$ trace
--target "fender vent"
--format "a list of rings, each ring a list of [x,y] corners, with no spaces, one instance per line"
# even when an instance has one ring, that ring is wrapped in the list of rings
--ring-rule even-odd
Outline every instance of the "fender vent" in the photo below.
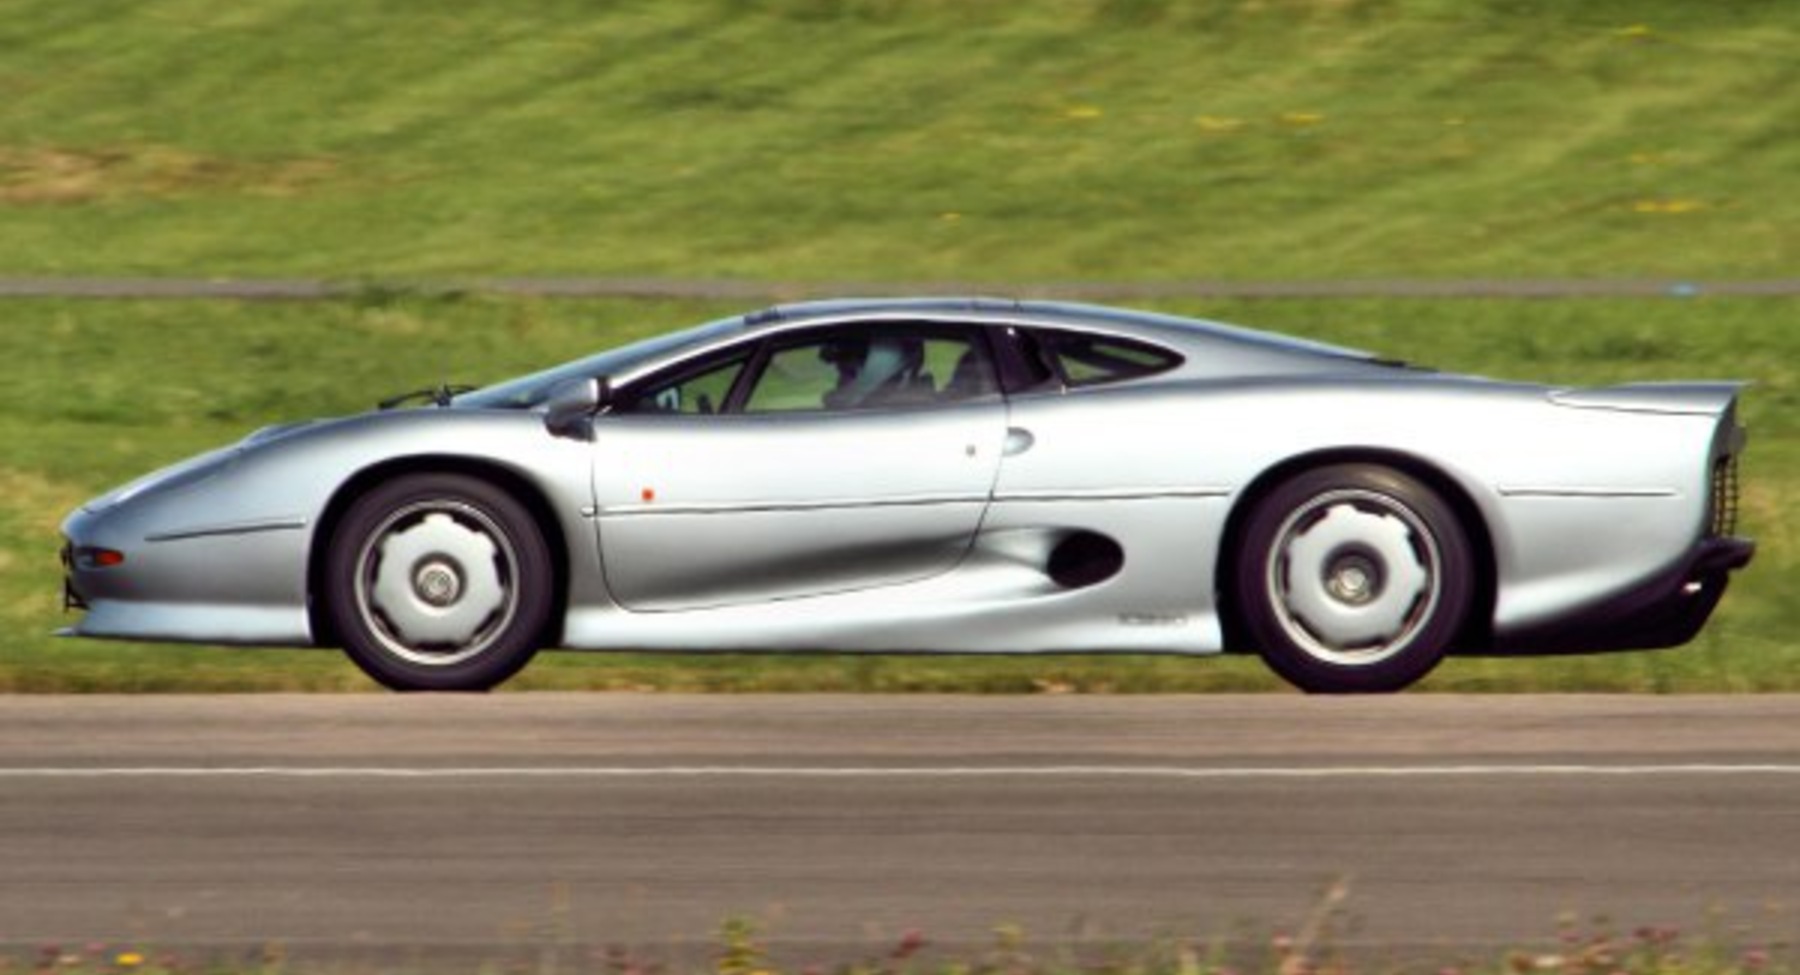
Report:
[[[1078,531],[1065,538],[1051,551],[1046,568],[1047,573],[1056,584],[1067,589],[1077,589],[1094,585],[1114,576],[1123,567],[1124,553],[1118,543],[1108,537],[1094,532]]]
[[[1714,537],[1732,537],[1737,529],[1739,513],[1739,495],[1740,491],[1737,455],[1731,454],[1717,459],[1712,469],[1710,534]]]

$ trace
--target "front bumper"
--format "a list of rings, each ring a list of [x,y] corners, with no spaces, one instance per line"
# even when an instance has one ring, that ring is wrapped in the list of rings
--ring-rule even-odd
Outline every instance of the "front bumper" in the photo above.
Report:
[[[74,577],[74,544],[66,539],[60,551],[60,559],[62,567],[63,608],[65,613],[74,610],[86,610],[88,605],[75,587]]]
[[[1496,636],[1490,651],[1499,654],[1568,654],[1668,648],[1683,645],[1695,637],[1716,608],[1727,587],[1730,573],[1749,565],[1756,549],[1752,540],[1734,537],[1709,537],[1699,543],[1676,564],[1645,583],[1553,621]]]
[[[307,533],[285,523],[225,534],[199,534],[147,540],[141,526],[112,524],[118,513],[83,510],[73,513],[64,523],[62,599],[66,611],[81,611],[59,634],[78,637],[206,643],[305,646],[312,642],[305,587]]]

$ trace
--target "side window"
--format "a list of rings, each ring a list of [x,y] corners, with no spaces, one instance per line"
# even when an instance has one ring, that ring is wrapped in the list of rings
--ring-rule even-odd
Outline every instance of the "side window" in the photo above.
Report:
[[[1179,354],[1145,343],[1120,338],[1057,330],[1032,330],[1032,335],[1042,356],[1058,371],[1067,387],[1077,387],[1115,382],[1147,376],[1166,371],[1180,365],[1183,360]]]
[[[796,342],[775,346],[746,400],[745,412],[840,411],[918,407],[966,400],[999,392],[992,361],[981,335],[941,326],[847,327],[813,334]]]
[[[725,363],[709,365],[670,380],[656,382],[640,392],[626,410],[630,412],[705,415],[723,411],[733,387],[748,360],[741,357]]]
[[[804,345],[778,350],[771,354],[752,391],[746,405],[746,412],[758,413],[824,409],[824,400],[836,384],[838,373],[830,356],[834,351],[828,346]]]

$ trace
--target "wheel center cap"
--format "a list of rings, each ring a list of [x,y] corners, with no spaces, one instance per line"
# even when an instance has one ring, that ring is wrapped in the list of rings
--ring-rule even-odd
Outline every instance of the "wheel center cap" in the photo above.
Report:
[[[1374,600],[1378,594],[1379,582],[1379,571],[1366,557],[1354,556],[1336,561],[1327,573],[1326,588],[1333,598],[1340,602],[1352,605],[1364,605]]]
[[[432,561],[423,564],[415,570],[413,582],[415,592],[420,600],[434,607],[446,607],[455,603],[461,595],[463,585],[460,575],[453,566],[439,561]]]

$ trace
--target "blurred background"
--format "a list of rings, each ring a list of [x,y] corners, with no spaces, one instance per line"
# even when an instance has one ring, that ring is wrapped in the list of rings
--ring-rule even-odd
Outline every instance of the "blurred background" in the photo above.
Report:
[[[37,296],[0,298],[0,690],[367,688],[337,654],[61,642],[56,526],[69,509],[114,483],[280,420],[364,410],[384,395],[445,381],[485,383],[648,333],[803,295],[917,290],[941,283],[994,294],[1037,294],[1077,287],[1130,304],[1295,333],[1453,370],[1570,383],[1687,378],[1748,378],[1745,522],[1763,548],[1699,643],[1678,651],[1550,661],[1452,661],[1427,686],[1447,689],[1712,690],[1800,689],[1794,503],[1800,494],[1799,331],[1800,5],[1783,2],[1538,2],[1518,0],[648,0],[637,2],[336,0],[0,1],[0,281],[22,291],[75,290],[125,279],[323,282],[332,296],[311,301]],[[1137,691],[1277,687],[1254,661],[676,658],[552,654],[512,686]],[[1469,282],[1652,282],[1643,294],[1520,298]],[[492,291],[484,279],[598,280],[614,297],[574,298]],[[1292,286],[1302,296],[1238,298],[1196,284]],[[1382,295],[1383,282],[1428,282],[1451,296]],[[1303,296],[1319,285],[1368,291],[1355,298]]]

